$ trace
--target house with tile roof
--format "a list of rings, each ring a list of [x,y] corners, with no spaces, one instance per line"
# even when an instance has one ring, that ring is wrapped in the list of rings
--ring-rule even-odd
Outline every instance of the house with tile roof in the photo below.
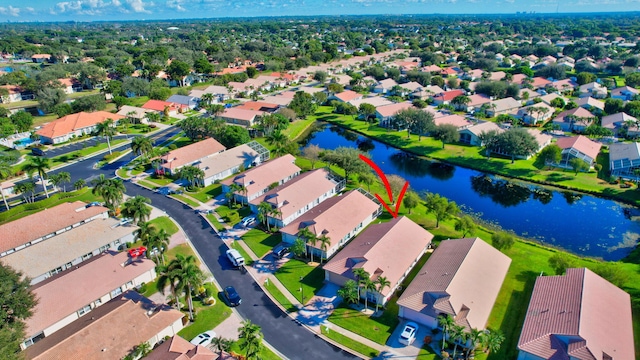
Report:
[[[171,96],[165,101],[172,103],[184,105],[188,107],[190,109],[194,109],[199,106],[199,102],[200,102],[199,98],[193,96],[187,95],[181,95],[175,94]]]
[[[57,144],[65,142],[75,137],[91,134],[96,130],[98,124],[110,119],[114,121],[114,126],[117,121],[124,118],[124,116],[119,115],[104,111],[89,112],[81,112],[67,115],[44,125],[35,133],[40,136],[41,142],[47,144]]]
[[[230,108],[225,108],[222,114],[219,115],[220,118],[224,120],[229,124],[242,126],[247,127],[253,126],[264,113],[263,111],[252,110],[239,107],[234,107]]]
[[[433,328],[438,328],[438,317],[442,315],[450,315],[458,325],[463,326],[468,333],[471,329],[484,330],[490,314],[502,286],[511,262],[510,258],[479,238],[465,238],[442,241],[397,301],[400,317]]]
[[[541,103],[535,104],[520,108],[515,115],[516,117],[521,119],[526,124],[533,126],[541,126],[554,115],[555,108],[552,107],[542,102]]]
[[[50,54],[33,54],[31,58],[34,63],[41,63],[50,62],[52,57],[52,55]]]
[[[422,99],[424,100],[432,98],[433,96],[444,92],[444,90],[440,87],[436,85],[429,85],[425,87],[417,90],[412,93],[411,96],[412,99]]]
[[[334,100],[346,103],[355,100],[359,100],[363,98],[362,94],[355,92],[351,90],[344,90],[346,91],[329,96],[328,101]]]
[[[520,102],[512,97],[508,97],[506,98],[500,99],[490,102],[488,107],[486,110],[487,115],[491,116],[495,116],[503,114],[516,114],[518,110],[522,105]]]
[[[212,138],[207,138],[207,139],[173,150],[162,156],[161,159],[162,163],[161,168],[166,174],[176,174],[180,168],[187,166],[196,165],[209,157],[213,156],[226,150],[226,147],[221,144],[216,140]]]
[[[631,143],[614,143],[609,146],[609,151],[610,171],[612,176],[617,176],[629,179],[637,180],[640,177],[636,174],[636,170],[640,168],[640,143],[636,142]]]
[[[268,216],[268,222],[272,225],[281,228],[289,224],[309,210],[340,192],[345,186],[345,180],[335,175],[329,169],[323,168],[313,170],[303,173],[289,181],[272,189],[250,201],[249,205],[253,213],[258,213],[258,206],[263,202],[269,203],[273,209],[277,209],[280,214],[274,215],[272,214]]]
[[[609,115],[602,117],[601,122],[601,126],[610,130],[615,134],[618,134],[622,129],[626,130],[629,136],[634,136],[639,133],[638,128],[638,119],[623,112],[618,113]]]
[[[463,110],[467,112],[477,111],[481,109],[482,105],[490,103],[492,101],[490,97],[482,94],[474,94],[467,97],[471,100],[468,104],[464,105],[455,105],[456,108]]]
[[[495,123],[490,121],[482,122],[463,129],[459,130],[460,137],[459,142],[466,144],[477,146],[485,146],[481,139],[482,134],[492,131],[499,133],[506,131]]]
[[[390,120],[399,112],[411,108],[415,108],[411,102],[403,102],[401,103],[394,103],[387,105],[380,106],[376,107],[376,111],[375,115],[379,122],[379,126],[383,127],[387,127],[391,124]]]
[[[158,346],[150,353],[143,357],[147,360],[223,360],[226,358],[219,358],[217,353],[215,353],[206,346],[192,344],[178,335],[175,335]]]
[[[542,103],[543,103],[552,107],[551,102],[557,98],[561,99],[564,103],[565,104],[566,104],[570,101],[567,98],[559,94],[555,93],[551,93],[551,94],[544,95],[539,97]]]
[[[591,125],[596,118],[596,116],[587,110],[581,107],[576,108],[564,111],[559,114],[552,120],[554,124],[558,125],[562,131],[578,131],[576,132],[584,131],[587,127]]]
[[[280,108],[280,105],[274,103],[270,103],[262,101],[249,101],[242,103],[234,108],[241,109],[257,111],[273,113]]]
[[[611,98],[620,99],[624,101],[629,101],[633,99],[636,95],[640,94],[640,91],[632,87],[628,86],[623,86],[611,90]]]
[[[484,72],[482,69],[474,69],[466,72],[462,74],[461,79],[466,80],[473,81],[482,79]]]
[[[377,108],[377,107],[389,105],[394,104],[393,102],[384,97],[380,96],[373,96],[369,97],[367,97],[357,100],[353,100],[348,102],[353,105],[357,108],[359,108],[361,104],[366,103],[366,104],[370,104]]]
[[[564,79],[562,80],[558,80],[551,83],[550,86],[554,88],[558,91],[563,92],[573,91],[578,85],[578,83],[570,79]]]
[[[309,229],[318,239],[322,238],[327,239],[325,245],[320,242],[312,243],[307,243],[307,253],[313,253],[316,259],[328,259],[337,251],[370,224],[381,212],[381,205],[372,195],[359,188],[328,199],[310,210],[280,230],[284,242],[292,244],[299,238],[298,234],[303,229]]]
[[[62,86],[63,91],[67,94],[71,94],[75,92],[79,92],[83,90],[83,87],[81,83],[77,79],[73,78],[64,78],[60,79],[56,79]]]
[[[436,126],[440,125],[444,125],[446,124],[455,126],[458,130],[470,127],[473,123],[463,116],[456,114],[449,115],[439,116],[434,118],[434,123]]]
[[[392,88],[398,84],[394,79],[388,78],[389,79],[385,79],[378,81],[378,83],[374,86],[372,91],[375,93],[385,94],[391,91]]]
[[[586,109],[595,114],[604,112],[605,105],[604,101],[600,100],[594,98],[589,96],[590,97],[583,97],[573,100],[578,106]]]
[[[525,79],[528,79],[527,75],[523,74],[514,74],[510,82],[514,84],[521,85],[524,83]]]
[[[579,135],[580,136],[558,138],[555,144],[562,149],[562,159],[559,164],[555,165],[566,168],[571,168],[570,161],[571,159],[576,158],[583,160],[592,167],[600,151],[602,144],[591,140],[585,136]]]
[[[163,115],[166,109],[169,116],[175,116],[179,113],[181,113],[189,110],[189,107],[187,105],[165,101],[159,100],[150,100],[141,106],[142,108],[155,111]]]
[[[586,84],[579,86],[579,98],[586,97],[592,97],[596,99],[603,99],[607,97],[608,91],[606,87],[597,82],[593,82]]]
[[[243,144],[206,158],[202,159],[196,166],[204,171],[204,179],[203,186],[208,186],[212,184],[217,180],[222,180],[238,172],[242,169],[246,169],[260,164],[264,160],[269,158],[269,151],[256,141],[247,144]]]
[[[15,102],[22,101],[22,90],[19,86],[7,84],[8,85],[1,85],[0,88],[6,89],[8,93],[7,95],[4,95],[0,97],[2,101],[2,103],[10,103]]]
[[[243,203],[248,203],[267,192],[273,187],[281,185],[291,180],[300,174],[301,170],[295,163],[296,158],[288,153],[280,157],[266,161],[235,176],[222,181],[222,192],[226,194],[231,190],[232,183],[244,188],[242,191],[238,191],[233,194],[235,201]]]
[[[131,118],[135,121],[139,123],[148,123],[148,114],[156,111],[128,105],[123,105],[120,109],[116,114],[126,117]]]
[[[547,86],[552,84],[552,82],[542,77],[534,77],[531,82],[531,86],[535,89],[545,89]]]
[[[39,301],[33,309],[33,315],[25,321],[25,328],[26,340],[20,345],[24,349],[54,333],[58,330],[126,291],[152,281],[156,278],[155,264],[152,260],[140,257],[132,259],[127,252],[107,251],[69,270],[52,277],[31,287],[30,290]]]
[[[635,355],[631,303],[629,294],[586,268],[569,268],[563,276],[540,276],[536,279],[517,347],[519,351],[518,360],[566,359],[585,360],[633,360]]]
[[[342,287],[348,280],[357,280],[353,270],[361,268],[370,274],[370,280],[374,281],[383,276],[389,281],[390,285],[379,292],[375,291],[361,292],[361,297],[366,297],[370,302],[384,305],[395,292],[406,277],[431,245],[433,234],[406,217],[401,216],[384,223],[380,223],[369,226],[341,250],[334,255],[323,267],[326,281]]]
[[[450,103],[454,98],[458,96],[465,95],[465,91],[461,89],[457,89],[455,90],[451,90],[440,93],[433,96],[433,105],[435,105],[450,104]]]
[[[27,348],[24,352],[25,358],[34,360],[57,359],[81,359],[104,360],[121,359],[128,355],[134,347],[144,342],[149,344],[152,348],[166,337],[172,337],[184,327],[182,321],[184,314],[168,305],[157,304],[134,291],[128,291],[92,310],[90,316],[83,316]]]

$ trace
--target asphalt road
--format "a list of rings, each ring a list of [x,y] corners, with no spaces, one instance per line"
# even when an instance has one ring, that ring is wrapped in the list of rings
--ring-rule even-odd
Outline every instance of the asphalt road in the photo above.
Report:
[[[296,322],[288,316],[264,294],[259,286],[248,273],[242,273],[232,267],[225,254],[227,247],[203,218],[190,208],[176,201],[130,183],[125,183],[127,194],[131,196],[140,195],[150,198],[154,206],[164,211],[179,223],[195,248],[222,287],[234,286],[242,298],[244,302],[236,308],[241,315],[262,327],[266,341],[291,360],[302,359],[326,360],[355,359],[358,358],[328,343]]]
[[[44,157],[51,158],[62,155],[70,153],[75,151],[94,146],[100,143],[106,142],[106,139],[102,137],[94,137],[83,141],[75,142],[63,145],[53,147],[46,151]],[[126,135],[118,135],[113,137],[113,140],[126,139]]]

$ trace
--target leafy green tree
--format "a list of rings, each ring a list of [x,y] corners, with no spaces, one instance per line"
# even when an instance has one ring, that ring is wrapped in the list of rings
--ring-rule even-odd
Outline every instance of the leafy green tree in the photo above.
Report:
[[[321,83],[324,83],[327,79],[328,75],[325,71],[317,70],[313,75],[313,79]]]
[[[166,71],[169,76],[174,80],[178,82],[179,86],[184,86],[184,78],[191,73],[190,65],[183,61],[177,60],[173,60],[169,66],[168,66]]]
[[[554,269],[556,275],[563,275],[567,268],[574,267],[576,264],[575,258],[564,252],[557,252],[550,257],[548,261],[550,266]]]
[[[559,109],[563,109],[564,108],[566,104],[564,100],[562,98],[558,97],[551,100],[550,105],[554,107]]]
[[[607,98],[605,101],[605,105],[604,109],[605,113],[610,115],[618,113],[623,111],[624,107],[624,101],[620,99],[612,98]]]
[[[33,124],[33,116],[29,113],[22,110],[15,113],[10,116],[11,121],[14,125],[16,130],[19,132],[25,132],[29,130]]]
[[[516,156],[528,156],[536,152],[539,146],[535,138],[524,129],[520,128],[512,128],[500,134],[496,135],[495,141],[492,145],[492,151],[499,150],[503,153],[511,156],[511,162],[514,163]]]
[[[70,114],[73,113],[73,109],[71,105],[67,103],[62,103],[57,105],[52,108],[52,112],[54,113],[60,118]]]
[[[20,352],[20,344],[24,339],[26,335],[24,331],[25,327],[24,321],[32,315],[33,308],[37,305],[38,301],[30,289],[30,279],[22,276],[21,272],[16,271],[7,265],[0,263],[0,307],[0,358],[11,360],[23,359]]]
[[[291,102],[288,107],[296,112],[297,116],[303,119],[310,115],[314,114],[317,106],[311,94],[306,93],[302,91],[295,92],[295,94]]]
[[[576,76],[577,81],[578,85],[582,85],[590,83],[596,81],[597,78],[596,75],[588,72],[579,72]]]
[[[79,190],[86,186],[86,181],[83,179],[79,179],[75,181],[73,185],[75,190]]]
[[[45,194],[48,199],[49,196],[46,182],[47,176],[47,172],[50,168],[50,162],[48,158],[42,157],[33,157],[28,164],[23,165],[23,169],[31,178],[35,172],[40,178]]]
[[[69,183],[71,182],[71,174],[68,172],[60,172],[50,176],[50,180],[53,185],[57,188],[61,185],[63,185],[63,192],[66,192],[66,185],[63,184]]]
[[[169,262],[168,266],[161,266],[159,270],[160,275],[157,282],[157,289],[163,294],[168,286],[179,306],[179,295],[185,293],[189,310],[189,319],[193,321],[193,313],[192,292],[200,286],[201,286],[204,279],[204,275],[200,269],[196,264],[196,260],[193,255],[185,256],[181,254],[177,254],[175,258]]]
[[[132,152],[137,155],[145,155],[151,153],[153,150],[153,143],[151,139],[147,137],[143,136],[138,136],[133,138],[130,145]]]
[[[590,167],[588,163],[587,164],[584,160],[575,157],[570,160],[569,159],[569,164],[572,168],[574,170],[576,177],[579,171],[580,172],[588,171]]]
[[[84,96],[74,100],[71,106],[74,112],[79,112],[83,111],[88,112],[92,112],[106,109],[106,102],[105,98],[103,94],[97,94],[95,95]]]
[[[466,239],[467,235],[473,235],[477,229],[477,226],[475,222],[472,217],[468,215],[464,215],[456,220],[455,230],[461,232],[461,237]]]
[[[366,185],[367,187],[367,191],[371,193],[370,186],[377,180],[376,175],[375,175],[370,171],[366,172],[358,173],[358,182]]]
[[[322,160],[328,163],[336,165],[343,169],[345,172],[345,179],[348,180],[350,175],[355,173],[356,174],[367,172],[369,168],[367,164],[359,158],[362,152],[355,148],[347,147],[339,147],[334,150],[327,150],[322,156]]]
[[[482,345],[487,353],[493,352],[497,352],[500,348],[506,337],[498,330],[494,330],[496,331],[491,331],[485,334],[482,341]]]
[[[39,108],[46,113],[50,112],[58,105],[62,104],[66,99],[66,95],[62,89],[56,88],[50,88],[46,87],[48,88],[43,88],[37,91],[36,96],[38,100]]]
[[[420,197],[416,192],[412,191],[407,191],[403,199],[403,204],[406,209],[407,209],[409,214],[411,214],[412,209],[416,208],[419,205],[420,201]]]
[[[460,137],[457,127],[451,124],[442,124],[436,126],[433,132],[433,137],[437,140],[442,141],[443,150],[446,143],[450,143],[457,142]]]
[[[251,138],[247,129],[243,127],[237,126],[225,126],[222,132],[216,139],[223,145],[228,148],[232,148],[250,142]]]
[[[259,354],[262,347],[263,334],[262,334],[260,326],[254,324],[248,319],[241,323],[242,327],[238,328],[239,336],[239,345],[240,349],[245,351],[245,358],[248,360],[254,360],[259,359]]]
[[[502,232],[496,232],[492,234],[492,245],[497,249],[501,251],[510,249],[515,242],[515,238],[512,233]]]
[[[302,258],[304,256],[306,249],[306,245],[303,240],[299,239],[296,239],[290,248],[291,252],[298,258]]]
[[[629,72],[625,77],[625,83],[627,86],[636,87],[640,86],[640,73],[636,72]]]
[[[144,222],[148,220],[151,214],[151,208],[147,204],[151,203],[151,199],[138,195],[134,196],[136,197],[130,198],[124,202],[123,207],[121,212],[124,217],[133,219],[134,223],[138,224]]]
[[[550,165],[558,164],[562,158],[562,149],[555,144],[552,144],[547,146],[538,154],[538,158],[542,159],[545,164]]]
[[[434,193],[426,192],[423,196],[424,201],[428,212],[433,213],[436,218],[436,228],[439,228],[440,221],[445,220],[459,213],[459,209],[456,203],[447,199],[438,194]]]

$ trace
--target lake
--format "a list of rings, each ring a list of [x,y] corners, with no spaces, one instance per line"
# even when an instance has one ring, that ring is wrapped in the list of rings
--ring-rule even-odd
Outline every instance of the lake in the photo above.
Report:
[[[576,254],[610,260],[619,260],[625,257],[636,245],[640,236],[640,222],[631,220],[632,215],[640,215],[638,209],[610,200],[572,192],[553,190],[524,182],[508,180],[473,170],[418,158],[402,151],[336,126],[322,125],[302,142],[302,147],[312,143],[326,149],[334,149],[340,146],[357,147],[369,153],[371,157],[386,174],[397,174],[409,181],[411,189],[419,193],[426,191],[437,193],[456,202],[463,211],[474,214],[487,223],[497,225],[506,230],[510,230],[523,237],[545,244],[560,247]]]

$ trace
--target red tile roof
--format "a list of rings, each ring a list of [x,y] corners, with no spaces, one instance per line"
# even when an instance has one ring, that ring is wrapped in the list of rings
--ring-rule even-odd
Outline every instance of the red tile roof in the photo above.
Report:
[[[271,103],[255,101],[249,101],[236,106],[236,108],[248,110],[261,111],[269,111],[269,110],[273,111],[278,109],[279,105]]]
[[[446,91],[433,97],[435,101],[449,101],[453,100],[453,99],[458,96],[463,95],[466,93],[462,90],[449,90],[451,91]]]
[[[183,110],[187,110],[190,108],[186,105],[169,102],[158,100],[148,100],[141,108],[158,111],[164,111],[165,107],[168,107],[169,111],[178,111],[181,107]]]
[[[82,112],[68,115],[46,124],[35,133],[41,136],[51,139],[57,138],[78,130],[95,126],[109,119],[116,121],[126,117],[119,115],[104,111],[97,111],[92,113]]]
[[[227,148],[212,138],[208,138],[206,139],[171,151],[162,157],[163,162],[162,167],[170,169],[176,169],[183,166],[191,164],[197,161],[225,150]]]

